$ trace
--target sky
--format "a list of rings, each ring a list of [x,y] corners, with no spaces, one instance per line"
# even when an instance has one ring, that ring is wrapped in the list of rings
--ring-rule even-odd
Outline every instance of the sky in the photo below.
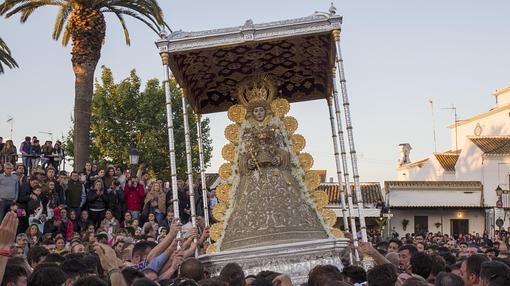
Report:
[[[487,111],[495,105],[493,91],[510,83],[510,16],[510,2],[502,0],[486,1],[459,0],[441,1],[396,0],[392,1],[367,0],[363,1],[333,1],[338,13],[343,16],[342,35],[342,47],[361,182],[379,182],[396,179],[397,146],[401,143],[411,143],[411,160],[415,161],[431,155],[434,150],[432,115],[429,99],[434,102],[434,109],[438,151],[450,150],[450,134],[446,126],[454,122],[453,113],[447,107],[455,106],[460,119]],[[70,60],[70,50],[50,38],[57,10],[51,6],[35,12],[25,24],[20,24],[18,18],[0,19],[0,36],[7,42],[21,69],[8,70],[0,78],[0,137],[9,138],[10,126],[6,121],[10,115],[14,118],[14,141],[18,147],[24,136],[35,135],[44,141],[51,138],[46,132],[53,132],[53,140],[62,137],[70,129],[74,98],[74,80]],[[160,0],[167,21],[173,30],[195,31],[243,25],[248,18],[256,23],[307,16],[316,11],[327,11],[331,1],[318,0],[198,1],[178,1]],[[107,37],[98,66],[105,65],[111,68],[117,81],[129,76],[130,70],[136,69],[141,79],[162,78],[163,71],[159,55],[154,43],[156,36],[142,24],[132,20],[127,20],[132,42],[131,46],[125,45],[120,25],[115,18],[107,16]],[[298,132],[308,140],[305,150],[315,158],[314,169],[328,169],[328,177],[334,177],[336,171],[326,101],[318,100],[292,104],[290,114],[299,120]],[[225,113],[210,114],[214,150],[209,172],[216,172],[222,162],[221,147],[227,143],[223,136],[224,127],[229,123]]]

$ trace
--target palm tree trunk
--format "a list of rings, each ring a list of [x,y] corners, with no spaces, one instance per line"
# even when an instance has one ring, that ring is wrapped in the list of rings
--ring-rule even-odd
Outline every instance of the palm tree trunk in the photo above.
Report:
[[[73,68],[75,75],[75,94],[74,117],[74,170],[81,170],[89,159],[90,131],[91,106],[92,102],[94,73],[97,63],[96,61],[95,63],[73,64]]]
[[[75,74],[75,93],[74,122],[74,170],[81,170],[89,159],[90,131],[91,108],[94,84],[94,73],[98,62],[100,58],[102,44],[104,40],[106,25],[103,14],[97,9],[84,6],[79,6],[74,8],[70,19],[67,28],[72,37],[73,44],[71,61],[73,65],[73,70]]]

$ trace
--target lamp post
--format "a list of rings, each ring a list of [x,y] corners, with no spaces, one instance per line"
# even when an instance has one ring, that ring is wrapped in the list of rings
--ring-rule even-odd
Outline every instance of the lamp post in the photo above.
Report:
[[[503,190],[500,186],[499,184],[495,190],[495,191],[497,195],[496,207],[494,210],[494,220],[495,218],[494,225],[494,232],[496,232],[496,226],[498,226],[500,231],[501,231],[501,227],[503,226],[504,221],[502,221],[501,217],[497,218],[496,209],[501,209],[503,206],[502,198]]]
[[[137,150],[134,146],[131,146],[130,148],[129,155],[129,159],[131,167],[131,175],[132,177],[134,173],[136,177],[136,171],[135,166],[138,165],[139,159],[139,154]]]

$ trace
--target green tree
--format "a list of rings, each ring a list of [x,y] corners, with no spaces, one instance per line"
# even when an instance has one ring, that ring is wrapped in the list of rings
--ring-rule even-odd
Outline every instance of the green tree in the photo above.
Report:
[[[159,34],[161,27],[166,25],[163,17],[163,13],[156,0],[27,0],[5,0],[0,5],[0,15],[7,17],[19,14],[22,23],[26,22],[30,15],[40,7],[53,6],[59,9],[54,26],[52,37],[56,40],[62,38],[62,43],[65,47],[72,40],[72,56],[71,60],[75,78],[74,130],[74,141],[75,167],[82,168],[89,158],[91,105],[94,83],[94,73],[100,57],[102,45],[104,41],[106,28],[105,13],[113,13],[117,17],[121,24],[125,36],[126,44],[130,45],[130,37],[125,23],[124,16],[130,16],[142,22],[155,32]]]
[[[6,43],[0,37],[0,74],[4,74],[4,70],[3,65],[7,66],[7,67],[12,69],[13,68],[18,67],[18,66],[11,54],[11,52]]]
[[[100,82],[96,84],[95,91],[92,102],[91,131],[91,157],[96,162],[103,162],[107,161],[117,164],[129,165],[128,157],[130,146],[134,145],[140,153],[140,162],[144,163],[150,172],[155,174],[160,178],[170,179],[168,139],[164,89],[157,79],[148,80],[143,91],[141,91],[141,81],[135,71],[131,71],[130,76],[116,84],[109,68],[103,67]],[[174,126],[177,172],[180,179],[186,179],[186,165],[184,133],[181,95],[173,80],[171,85]],[[190,108],[188,106],[194,172],[199,173],[199,164],[196,123]],[[210,135],[209,119],[205,118],[202,123],[205,163],[209,164],[212,149]],[[72,136],[68,136],[66,147],[68,154],[72,156]]]

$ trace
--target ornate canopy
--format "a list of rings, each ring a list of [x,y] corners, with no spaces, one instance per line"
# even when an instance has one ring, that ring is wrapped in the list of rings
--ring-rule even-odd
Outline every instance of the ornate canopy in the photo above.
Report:
[[[239,82],[249,75],[266,74],[275,79],[278,87],[278,97],[283,97],[292,102],[311,100],[325,98],[331,93],[332,87],[331,79],[335,56],[335,45],[332,30],[340,30],[342,17],[331,13],[317,13],[308,17],[260,24],[255,24],[250,20],[240,27],[194,32],[177,31],[163,37],[156,43],[161,53],[168,53],[170,57],[170,68],[180,86],[185,89],[187,100],[196,112],[202,114],[226,111],[232,105],[237,103],[236,87]]]

